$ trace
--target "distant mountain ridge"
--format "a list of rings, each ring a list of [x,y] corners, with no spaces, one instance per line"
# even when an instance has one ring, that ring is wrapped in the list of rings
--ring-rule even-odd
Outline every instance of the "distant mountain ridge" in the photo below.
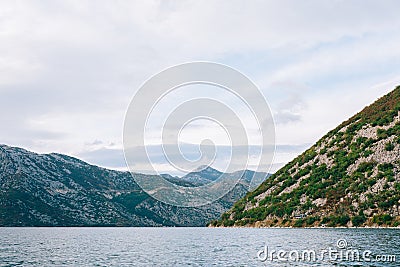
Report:
[[[207,184],[218,179],[223,173],[211,167],[207,166],[201,166],[194,171],[189,173],[182,177],[182,179],[191,182],[197,186]]]
[[[248,191],[249,184],[248,179],[241,179],[232,191],[214,203],[205,206],[194,208],[175,207],[157,201],[150,197],[137,185],[129,172],[125,172],[110,170],[89,164],[76,158],[60,154],[37,154],[20,148],[0,145],[0,226],[204,226],[210,221],[217,218]],[[197,186],[188,179],[165,175],[166,179],[181,186]],[[219,172],[208,167],[203,178],[200,171],[192,174],[199,178],[209,180],[209,174]]]
[[[282,226],[291,227],[320,226],[389,226],[396,227],[400,226],[400,86],[399,86],[327,134],[308,150],[286,165],[264,182],[255,190],[250,192],[217,220],[211,223],[211,226],[246,226],[261,227]]]

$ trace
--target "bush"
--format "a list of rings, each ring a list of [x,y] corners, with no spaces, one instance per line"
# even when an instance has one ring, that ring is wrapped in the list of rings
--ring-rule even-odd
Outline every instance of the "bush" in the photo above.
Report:
[[[377,135],[379,140],[386,139],[388,136],[387,132],[385,130],[379,129],[377,131]]]
[[[320,221],[320,225],[329,223],[330,222],[330,218],[328,217],[323,217],[321,223]]]
[[[349,221],[350,221],[350,217],[346,214],[344,215],[338,216],[334,216],[324,217],[321,222],[320,224],[327,224],[328,227],[345,226],[346,226]]]
[[[380,225],[386,225],[390,224],[390,223],[393,219],[390,215],[386,214],[383,214],[379,215],[375,215],[373,218],[372,222],[377,224]]]
[[[339,216],[339,217],[338,221],[339,225],[344,226],[346,226],[349,221],[350,221],[350,217],[347,215],[342,215],[344,216]]]
[[[372,171],[374,167],[375,163],[373,162],[362,162],[359,166],[357,170],[358,172],[363,173],[367,172],[368,171]]]
[[[353,226],[357,227],[363,224],[364,222],[365,224],[366,219],[364,215],[359,215],[355,216],[351,219]]]
[[[366,158],[367,157],[372,154],[373,154],[373,151],[372,150],[368,150],[368,149],[364,151],[363,156],[364,157]]]
[[[385,146],[385,150],[388,151],[393,151],[395,147],[393,143],[392,142],[388,142]]]
[[[389,182],[393,182],[395,181],[393,169],[394,169],[394,166],[392,164],[388,163],[384,164],[382,164],[378,166],[378,170],[381,172],[378,174],[379,178],[386,177],[387,181]]]
[[[241,221],[237,221],[236,224],[238,226],[245,226],[247,224],[247,220],[239,220]]]
[[[387,163],[383,163],[385,164],[380,164],[378,167],[379,171],[380,171],[384,172],[393,170],[394,167],[393,164]]]
[[[313,225],[314,223],[320,220],[320,217],[316,216],[314,217],[308,217],[306,220],[306,224],[309,226]]]
[[[394,187],[396,191],[400,191],[400,183],[398,182],[397,181],[394,185]]]
[[[387,178],[387,182],[395,182],[395,180],[394,176],[388,176]]]
[[[370,187],[371,186],[375,185],[377,181],[376,180],[375,178],[371,178],[367,180],[367,183]]]
[[[304,223],[304,220],[303,219],[299,219],[295,221],[294,226],[295,227],[302,227]]]
[[[229,227],[234,226],[235,222],[236,221],[231,220],[227,220],[223,222],[223,225],[227,227]]]

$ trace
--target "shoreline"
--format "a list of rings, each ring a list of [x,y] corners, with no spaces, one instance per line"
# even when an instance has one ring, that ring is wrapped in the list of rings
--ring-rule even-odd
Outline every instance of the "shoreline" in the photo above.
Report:
[[[336,227],[320,227],[316,226],[310,227],[295,227],[275,226],[270,227],[266,226],[258,226],[260,227],[252,226],[231,226],[227,227],[223,226],[207,226],[207,228],[236,228],[241,229],[239,228],[256,229],[387,229],[400,230],[400,227],[394,227],[390,226],[386,227],[380,226],[375,226],[355,227],[342,227],[344,226]]]

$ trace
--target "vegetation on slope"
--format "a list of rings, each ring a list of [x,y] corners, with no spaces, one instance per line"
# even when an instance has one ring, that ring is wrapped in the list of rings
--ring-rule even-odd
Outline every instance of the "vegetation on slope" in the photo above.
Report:
[[[263,183],[255,191],[250,192],[227,212],[223,214],[220,220],[211,222],[211,226],[254,226],[258,227],[283,226],[291,227],[324,226],[332,227],[343,226],[392,226],[396,227],[400,225],[400,95],[400,87],[397,88],[360,112],[327,134],[313,146],[281,169]]]

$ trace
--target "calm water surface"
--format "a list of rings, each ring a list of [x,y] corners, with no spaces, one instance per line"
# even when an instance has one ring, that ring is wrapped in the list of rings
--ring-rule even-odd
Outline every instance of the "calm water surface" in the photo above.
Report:
[[[386,229],[224,229],[202,228],[0,228],[0,266],[400,266],[400,230]],[[344,255],[349,251],[359,251],[361,257],[366,250],[368,258],[372,262],[357,261],[352,257],[339,259],[340,253]],[[282,259],[278,259],[276,253],[272,261],[270,257],[265,259],[265,255],[270,255],[273,250],[284,252]],[[308,258],[307,253],[301,258],[304,252],[315,251],[316,259]],[[328,254],[329,248],[333,251],[330,259]],[[295,262],[296,252],[300,255]]]

